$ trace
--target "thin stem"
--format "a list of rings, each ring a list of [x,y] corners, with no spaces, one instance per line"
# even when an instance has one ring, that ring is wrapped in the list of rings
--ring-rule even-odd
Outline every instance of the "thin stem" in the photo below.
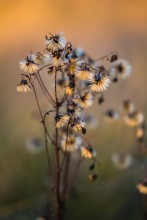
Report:
[[[51,65],[52,64],[49,64],[45,65],[38,70],[38,72],[39,72],[45,68]]]
[[[108,58],[109,55],[114,54],[118,55],[118,52],[110,52],[110,53],[100,58],[95,60],[96,61],[103,60],[101,59]]]
[[[50,99],[47,95],[43,87],[43,86],[38,77],[36,77],[37,79],[37,81],[42,91],[46,98],[49,102],[52,106],[53,105],[52,101]]]
[[[62,171],[64,164],[67,153],[67,147],[68,139],[69,125],[69,121],[68,123],[66,133],[66,138],[65,149],[62,163],[60,167],[61,172]]]
[[[83,158],[79,159],[79,160],[76,165],[73,176],[72,177],[69,184],[68,183],[68,188],[66,187],[65,191],[65,195],[70,188],[71,188],[75,181],[79,171],[79,168],[83,160]]]
[[[53,143],[54,145],[54,142],[51,137],[45,125],[44,117],[43,116],[40,106],[37,95],[35,88],[30,79],[30,82],[32,86],[34,93],[38,108],[40,115],[43,125],[45,134],[47,134],[52,144]],[[47,159],[48,157],[48,161],[49,159],[50,158],[48,150],[47,151]],[[45,139],[45,144],[46,142],[46,137]],[[49,160],[48,163],[49,165],[50,162]],[[47,150],[49,148],[46,148]]]
[[[48,149],[48,140],[47,140],[47,135],[51,136],[48,133],[46,128],[46,123],[45,124],[46,116],[47,116],[47,114],[45,114],[43,119],[43,127],[44,127],[44,139],[45,139],[45,148],[46,148],[47,157],[48,157],[48,165],[50,168],[51,169],[51,163],[50,163],[52,161],[50,160],[49,149]],[[50,137],[51,138],[51,137]],[[51,140],[52,140],[52,139]]]
[[[37,104],[38,108],[42,121],[43,121],[43,117],[42,113],[38,99],[36,91],[34,85],[31,83],[34,93]]]
[[[38,76],[41,83],[45,91],[51,100],[53,107],[55,103],[55,102],[49,92],[44,84],[44,83],[39,73],[38,72]]]
[[[63,177],[64,182],[63,186],[64,184],[64,187],[62,195],[62,201],[65,202],[65,200],[66,192],[69,186],[68,180],[69,178],[68,179],[69,175],[69,171],[71,158],[71,154],[68,152],[69,153],[65,153],[67,154],[65,159],[66,161],[64,173],[64,179]]]
[[[49,172],[51,168],[50,157],[48,147],[48,143],[46,129],[44,125],[44,135],[45,143],[45,147],[47,155],[48,162]]]

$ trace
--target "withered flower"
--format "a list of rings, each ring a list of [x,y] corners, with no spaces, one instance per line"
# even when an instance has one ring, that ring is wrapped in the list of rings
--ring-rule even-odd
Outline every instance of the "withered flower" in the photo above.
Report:
[[[101,72],[96,72],[98,73],[93,74],[91,78],[89,79],[90,87],[91,91],[94,92],[104,92],[109,87],[110,81],[110,80],[107,75],[103,74],[99,73]]]
[[[124,120],[127,125],[131,127],[134,127],[139,126],[144,123],[144,116],[142,112],[135,111],[133,112],[128,114],[124,116]]]
[[[53,51],[53,52],[59,49],[60,49],[64,48],[67,42],[65,38],[64,37],[63,33],[62,32],[56,35],[52,35],[49,37],[46,36],[46,39],[45,44],[47,48],[49,51]]]
[[[16,88],[18,92],[22,92],[26,93],[31,91],[31,88],[27,81],[28,80],[21,80],[20,84],[18,84]]]
[[[89,107],[93,104],[93,99],[92,95],[88,92],[84,94],[85,95],[75,97],[74,100],[74,102],[80,106],[80,107],[85,109]]]
[[[71,120],[71,124],[70,124],[73,130],[77,132],[78,131],[82,131],[82,133],[86,133],[85,125],[85,121],[84,123],[79,117],[75,117]]]
[[[56,118],[56,127],[59,128],[63,127],[68,124],[70,118],[71,117],[67,115],[61,116],[63,115],[57,115]]]
[[[125,79],[126,77],[130,76],[130,75],[132,71],[132,67],[127,61],[122,59],[118,59],[117,61],[113,62],[110,70],[110,76],[117,77],[117,78],[121,78]]]
[[[137,190],[138,188],[139,193],[144,194],[146,195],[147,193],[147,179],[145,179],[137,185]]]
[[[125,169],[131,166],[133,161],[133,159],[131,155],[129,154],[123,154],[116,153],[112,154],[112,161],[115,167],[119,169]]]
[[[94,173],[95,174],[90,174],[88,177],[88,178],[90,182],[94,182],[98,177],[98,174]]]
[[[61,147],[63,151],[72,152],[78,149],[79,149],[80,145],[81,145],[82,141],[81,137],[77,136],[73,134],[69,134],[67,139],[66,135],[65,133],[62,137],[61,142]]]
[[[20,61],[19,66],[20,64],[20,69],[27,73],[32,74],[36,73],[39,69],[38,64],[35,63],[34,58],[35,60],[35,55],[31,55],[27,56],[25,60]]]
[[[91,78],[92,76],[92,72],[91,72],[89,67],[84,63],[85,64],[82,64],[80,68],[78,68],[80,69],[76,71],[75,75],[78,79],[83,80],[87,80]]]
[[[94,149],[90,146],[86,147],[81,147],[81,153],[83,158],[87,158],[91,159],[95,157],[96,157],[96,152],[97,151],[93,150]]]

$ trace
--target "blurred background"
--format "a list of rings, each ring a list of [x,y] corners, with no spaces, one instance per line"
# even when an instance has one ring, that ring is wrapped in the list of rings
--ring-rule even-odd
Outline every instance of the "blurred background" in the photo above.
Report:
[[[32,95],[24,94],[20,94],[16,92],[16,86],[20,81],[19,61],[25,57],[31,51],[36,52],[44,48],[44,36],[50,32],[54,34],[63,31],[67,39],[76,47],[81,46],[91,56],[96,59],[112,51],[118,51],[120,57],[124,58],[130,62],[133,67],[133,73],[130,78],[117,84],[112,84],[111,88],[106,95],[107,104],[104,104],[103,107],[97,106],[96,112],[102,113],[108,107],[115,108],[121,105],[121,101],[125,99],[132,99],[138,110],[141,110],[147,117],[147,91],[146,87],[147,77],[146,71],[147,47],[147,0],[124,1],[116,0],[86,0],[75,0],[71,1],[65,0],[36,0],[29,1],[27,0],[0,0],[0,22],[1,28],[0,53],[0,104],[0,185],[0,219],[3,220],[30,220],[36,219],[42,212],[45,207],[47,199],[47,165],[45,152],[40,150],[36,153],[31,152],[26,149],[26,139],[36,136],[40,138],[42,135],[39,121],[35,120],[36,114],[36,106]],[[67,219],[87,219],[120,220],[125,218],[127,220],[139,220],[143,219],[143,198],[137,194],[136,185],[141,178],[144,177],[144,169],[146,162],[146,157],[139,154],[132,130],[121,123],[108,124],[99,118],[99,126],[89,132],[88,137],[97,151],[98,159],[101,164],[101,169],[99,179],[92,184],[87,181],[87,167],[86,163],[82,167],[80,176],[77,182],[73,197],[69,202],[68,206]],[[125,170],[120,170],[114,167],[111,160],[111,155],[116,152],[121,153],[131,154],[133,159],[133,164]]]

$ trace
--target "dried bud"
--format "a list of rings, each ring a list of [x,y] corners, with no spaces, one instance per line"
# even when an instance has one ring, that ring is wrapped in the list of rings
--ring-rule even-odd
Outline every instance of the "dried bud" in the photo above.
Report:
[[[110,59],[110,62],[113,62],[117,60],[118,59],[118,55],[117,54],[113,54]]]
[[[99,176],[95,173],[90,175],[89,174],[88,178],[90,182],[94,182],[97,178]]]
[[[55,67],[52,66],[48,67],[48,69],[47,73],[51,75],[54,73],[54,68]]]
[[[93,170],[95,167],[95,163],[94,163],[89,166],[89,170]]]
[[[82,129],[82,134],[86,134],[86,130],[83,126]]]
[[[101,104],[104,102],[104,97],[102,96],[101,95],[98,99],[98,103]]]
[[[116,76],[113,80],[114,83],[118,82],[118,78]]]

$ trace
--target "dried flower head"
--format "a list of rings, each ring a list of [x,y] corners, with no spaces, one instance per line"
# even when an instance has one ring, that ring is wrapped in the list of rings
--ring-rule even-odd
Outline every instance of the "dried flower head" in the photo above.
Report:
[[[47,73],[50,75],[51,75],[55,72],[54,68],[55,70],[54,65],[53,67],[52,65],[48,67],[48,69]]]
[[[71,117],[67,115],[61,116],[63,115],[57,115],[56,118],[56,126],[57,128],[61,128],[68,124],[70,118]]]
[[[83,158],[87,158],[91,159],[95,157],[96,157],[96,152],[97,151],[93,150],[94,149],[90,146],[86,147],[81,147],[81,153]]]
[[[92,73],[90,72],[89,68],[85,68],[87,67],[83,68],[83,69],[76,72],[75,74],[78,79],[83,80],[87,80],[91,78],[92,77]]]
[[[74,102],[80,106],[80,107],[85,109],[89,107],[93,104],[93,99],[92,95],[88,92],[84,94],[85,95],[75,97],[74,100]]]
[[[131,113],[135,111],[135,107],[133,103],[129,100],[124,100],[123,103],[123,111],[126,113]]]
[[[103,74],[99,73],[101,72],[96,72],[96,73],[92,75],[92,76],[89,80],[90,88],[92,92],[104,92],[109,87],[110,81],[110,80],[107,75]]]
[[[74,87],[73,87],[69,85],[69,86],[66,87],[65,93],[70,96],[72,95],[74,91]]]
[[[82,143],[82,138],[80,136],[76,136],[73,134],[68,135],[68,139],[66,136],[66,134],[64,134],[61,139],[61,147],[63,151],[72,152],[80,148],[80,146]]]
[[[86,132],[85,126],[85,122],[83,122],[79,117],[75,117],[71,120],[71,124],[70,124],[73,129],[73,130],[77,132],[78,131],[83,131],[81,132],[85,134]]]
[[[130,76],[130,75],[132,71],[132,67],[127,61],[122,59],[118,59],[117,61],[113,62],[110,70],[110,74],[109,72],[110,76],[112,76],[118,78],[122,78],[124,79],[129,76]]]
[[[20,69],[27,73],[32,74],[36,73],[37,72],[39,68],[37,63],[34,62],[36,61],[34,61],[36,57],[35,55],[31,55],[27,56],[25,60],[20,61],[19,66],[20,64]]]
[[[46,36],[46,39],[45,44],[47,48],[49,51],[53,51],[53,52],[59,49],[63,49],[65,46],[67,42],[65,38],[64,37],[63,33],[62,32],[56,35],[52,35],[52,33],[50,37]]]
[[[137,127],[135,131],[136,139],[138,142],[143,142],[144,138],[144,128],[142,127]]]
[[[131,155],[129,154],[122,154],[114,153],[112,156],[112,161],[115,167],[119,169],[125,169],[131,166],[131,165],[133,161],[133,159]]]
[[[27,81],[28,80],[21,80],[20,84],[17,85],[16,89],[18,92],[22,92],[26,93],[31,91],[31,88]]]
[[[51,61],[51,65],[57,68],[65,63],[64,62],[64,61],[62,57],[62,50],[59,50],[52,52],[51,57],[52,55]]]
[[[30,138],[26,140],[26,148],[29,152],[34,154],[39,152],[43,150],[43,144],[41,139],[39,138]]]
[[[146,195],[147,193],[147,179],[144,179],[142,182],[137,185],[137,190],[138,188],[139,193],[144,194]]]
[[[131,113],[130,113],[126,115],[125,114],[124,120],[127,125],[131,127],[135,127],[139,126],[144,123],[144,114],[143,116],[142,112],[135,111]]]
[[[78,71],[83,62],[84,61],[82,61],[78,59],[77,60],[77,55],[76,58],[71,58],[70,57],[69,62],[67,66],[67,72],[68,70],[69,74],[74,75],[76,74],[76,71]]]
[[[93,173],[95,174],[90,174],[88,177],[89,181],[92,182],[93,182],[97,179],[98,175],[99,174]]]
[[[36,56],[34,58],[34,62],[39,65],[44,65],[50,62],[51,60],[51,56],[47,53],[45,53],[37,52]]]

